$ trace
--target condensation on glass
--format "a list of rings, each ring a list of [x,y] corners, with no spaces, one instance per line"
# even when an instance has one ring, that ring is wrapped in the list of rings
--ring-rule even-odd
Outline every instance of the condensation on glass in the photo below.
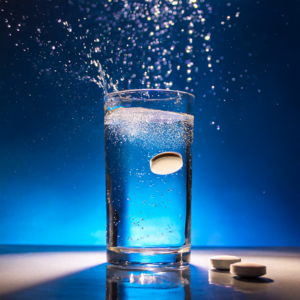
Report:
[[[114,264],[129,265],[159,266],[164,265],[184,265],[189,263],[191,242],[191,197],[192,175],[192,150],[194,119],[192,112],[194,96],[185,92],[165,90],[146,90],[132,90],[116,92],[107,95],[104,102],[105,116],[104,126],[105,136],[106,190],[107,218],[107,261]]]

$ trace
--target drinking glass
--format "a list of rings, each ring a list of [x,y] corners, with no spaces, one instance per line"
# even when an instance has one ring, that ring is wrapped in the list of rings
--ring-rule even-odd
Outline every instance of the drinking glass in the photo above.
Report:
[[[190,260],[191,238],[191,198],[192,176],[192,150],[194,119],[192,112],[194,96],[185,92],[169,90],[148,89],[115,92],[108,94],[104,100],[105,117],[104,121],[105,143],[106,185],[107,224],[107,259],[109,263],[121,265],[156,267],[157,266],[179,266],[188,264]]]

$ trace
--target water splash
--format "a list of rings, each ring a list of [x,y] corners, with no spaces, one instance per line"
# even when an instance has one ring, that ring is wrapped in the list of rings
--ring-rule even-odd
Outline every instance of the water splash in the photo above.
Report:
[[[98,94],[129,89],[160,88],[178,90],[185,90],[192,93],[197,89],[197,98],[203,97],[208,102],[215,101],[216,109],[232,101],[232,93],[236,91],[232,83],[242,85],[249,77],[236,70],[230,76],[230,81],[225,77],[230,65],[218,47],[221,32],[235,27],[240,15],[239,8],[229,3],[211,3],[205,0],[187,0],[183,1],[165,0],[156,0],[136,2],[127,0],[101,0],[96,3],[83,0],[76,2],[64,2],[53,0],[32,5],[21,14],[9,1],[4,1],[1,11],[9,11],[4,19],[9,36],[19,36],[15,44],[17,48],[29,57],[37,71],[37,78],[41,81],[46,80],[65,94],[71,91],[76,95],[76,80],[95,83],[100,89]],[[82,89],[77,89],[78,97],[82,96]],[[214,5],[220,7],[214,11]],[[86,84],[88,89],[93,85]]]
[[[118,90],[134,88],[151,88],[184,89],[192,92],[198,82],[199,72],[213,72],[214,64],[221,60],[213,58],[213,36],[214,26],[208,22],[213,12],[213,6],[204,0],[189,0],[185,1],[165,0],[149,0],[141,2],[118,0],[98,1],[96,4],[80,0],[77,7],[71,0],[66,5],[59,2],[44,4],[45,17],[51,16],[51,21],[36,22],[34,37],[40,49],[40,57],[36,58],[36,66],[43,65],[43,69],[38,72],[47,74],[56,73],[73,76],[77,79],[94,82],[106,93]],[[206,54],[208,63],[206,67],[202,64],[200,57]],[[64,13],[71,7],[76,13],[68,14]],[[220,24],[228,23],[231,18],[227,16]],[[59,32],[56,36],[58,40],[53,40],[53,32]],[[6,20],[10,28],[13,20]],[[40,15],[42,10],[38,5],[37,11]],[[76,57],[75,61],[71,61],[68,57]],[[238,17],[240,12],[234,12],[234,16]],[[26,20],[26,14],[21,18]],[[55,15],[56,22],[52,22]]]

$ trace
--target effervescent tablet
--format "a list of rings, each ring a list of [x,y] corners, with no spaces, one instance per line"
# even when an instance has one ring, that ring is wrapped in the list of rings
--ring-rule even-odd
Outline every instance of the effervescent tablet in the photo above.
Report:
[[[165,175],[174,173],[181,169],[183,165],[183,162],[181,154],[176,152],[165,152],[157,155],[153,157],[150,161],[150,168],[153,173],[160,175]]]
[[[230,265],[230,273],[234,275],[237,275],[243,277],[257,277],[262,276],[266,274],[266,266],[262,265],[262,264],[247,262],[239,262]]]
[[[234,263],[241,262],[241,258],[235,256],[227,255],[218,255],[220,256],[215,256],[210,258],[210,262],[211,266],[217,269],[225,270],[229,270],[230,269],[230,265]]]

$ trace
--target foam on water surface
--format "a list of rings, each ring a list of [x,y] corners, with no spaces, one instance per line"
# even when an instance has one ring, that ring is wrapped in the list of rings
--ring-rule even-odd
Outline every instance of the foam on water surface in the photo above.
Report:
[[[110,111],[105,117],[105,124],[116,124],[120,122],[133,122],[135,123],[147,121],[150,122],[170,122],[187,121],[185,120],[193,121],[194,117],[188,114],[166,111],[154,109],[148,109],[140,107],[131,107],[129,108],[120,108]]]
[[[130,108],[119,108],[108,113],[105,117],[105,126],[110,129],[107,132],[106,138],[111,139],[121,140],[134,142],[143,141],[149,146],[155,143],[167,148],[172,151],[172,147],[183,143],[187,143],[191,144],[193,138],[192,131],[189,129],[193,127],[194,118],[192,115],[159,110],[142,108],[140,107],[134,107]]]

